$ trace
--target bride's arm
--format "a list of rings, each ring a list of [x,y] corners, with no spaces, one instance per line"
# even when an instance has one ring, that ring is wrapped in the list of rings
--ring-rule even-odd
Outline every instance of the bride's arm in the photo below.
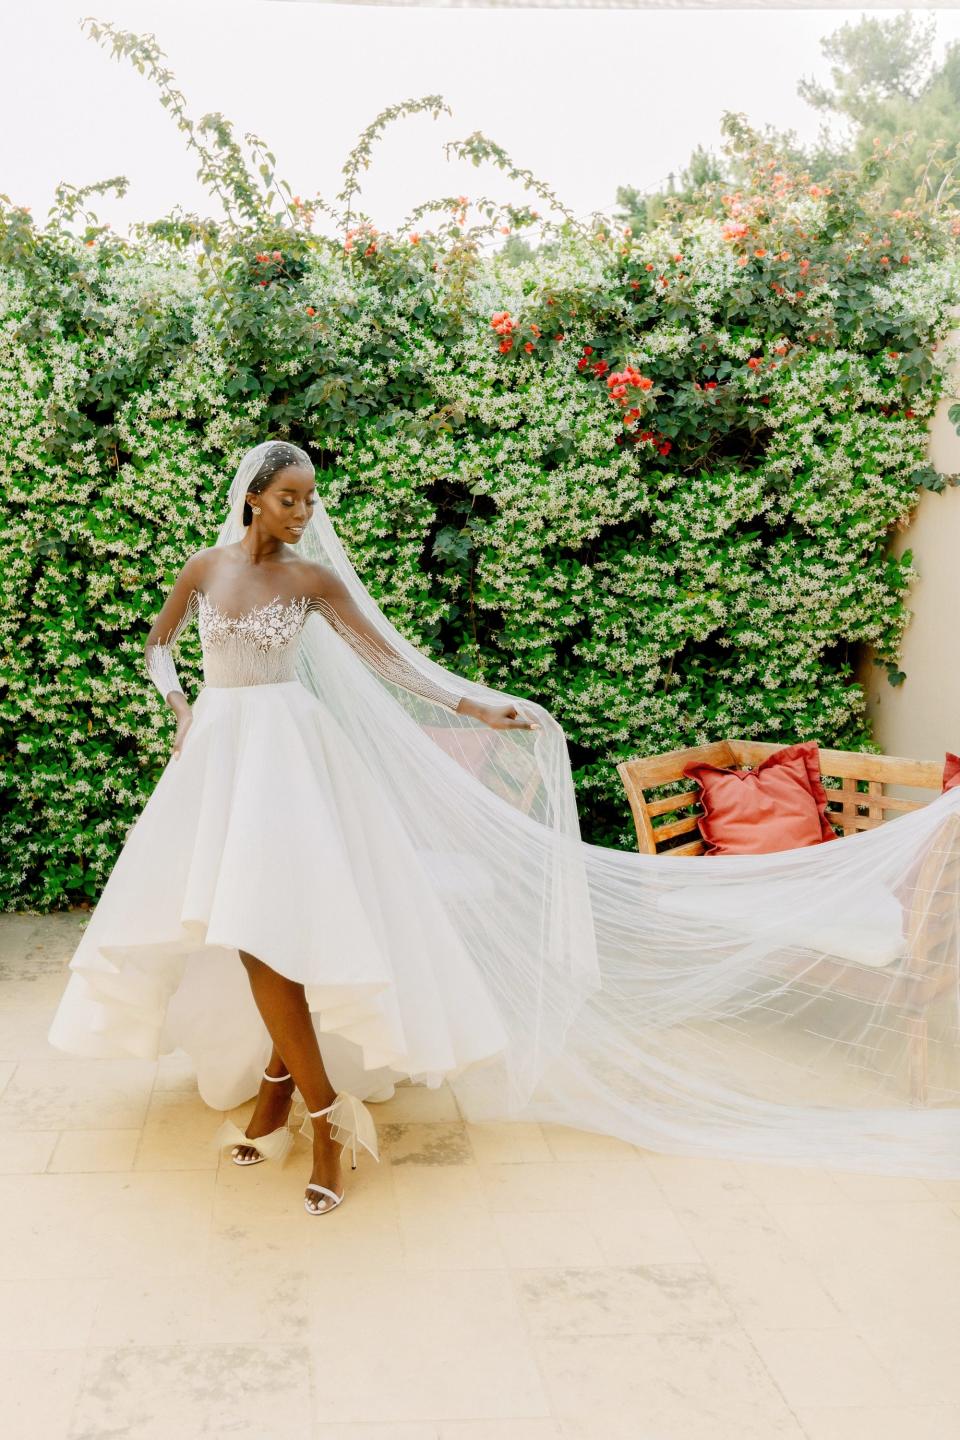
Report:
[[[333,571],[319,570],[314,587],[309,597],[309,608],[323,615],[355,651],[376,671],[386,679],[412,692],[439,703],[459,714],[472,716],[496,728],[538,728],[534,723],[522,716],[515,706],[492,706],[473,700],[437,683],[419,671],[402,655],[387,645],[356,604],[343,581]]]
[[[188,559],[148,632],[145,647],[145,662],[147,674],[178,717],[178,729],[172,753],[178,757],[191,717],[191,711],[179,681],[174,660],[174,654],[180,634],[196,610],[205,571],[204,552],[198,552]]]

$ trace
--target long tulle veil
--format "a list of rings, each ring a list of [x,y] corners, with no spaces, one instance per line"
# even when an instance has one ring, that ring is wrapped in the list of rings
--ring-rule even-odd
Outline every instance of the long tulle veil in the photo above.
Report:
[[[418,650],[391,623],[359,578],[320,499],[298,546],[298,555],[334,569],[385,645],[403,657],[414,676],[487,701],[516,703],[539,722],[538,730],[496,730],[375,673],[321,615],[310,616],[302,638],[297,677],[345,726],[410,837],[503,1018],[509,1040],[502,1055],[448,1077],[469,1120],[540,1119],[610,1134],[654,1150],[960,1178],[960,1010],[956,838],[960,825],[960,788],[881,826],[827,845],[763,856],[655,858],[587,845],[580,838],[571,768],[563,729],[542,706],[454,675]],[[230,510],[215,543],[241,540],[244,497],[270,446],[267,441],[243,455],[230,488]],[[908,1083],[920,1035],[931,1074],[927,1102],[919,1106]],[[937,913],[936,942],[923,919]]]

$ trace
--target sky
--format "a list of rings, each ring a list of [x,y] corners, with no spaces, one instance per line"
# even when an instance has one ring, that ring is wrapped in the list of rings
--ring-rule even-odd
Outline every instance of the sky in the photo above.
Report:
[[[312,4],[281,0],[87,0],[39,0],[7,9],[3,20],[8,59],[0,101],[0,191],[42,220],[62,179],[79,186],[122,173],[132,182],[125,198],[94,201],[98,215],[122,234],[132,221],[155,219],[177,205],[209,215],[219,213],[195,177],[196,164],[148,80],[85,37],[78,22],[84,14],[157,37],[193,117],[221,110],[241,134],[251,129],[266,138],[294,192],[336,197],[343,163],[359,134],[382,107],[430,93],[442,94],[454,114],[401,120],[389,129],[363,179],[362,207],[383,231],[397,227],[414,206],[437,195],[462,194],[517,201],[522,193],[495,168],[446,160],[443,144],[480,130],[550,185],[577,216],[613,209],[618,184],[654,189],[669,172],[682,169],[696,143],[717,149],[723,111],[743,111],[754,124],[794,129],[801,140],[814,140],[823,119],[796,95],[800,76],[828,73],[819,49],[819,38],[863,12],[834,10],[781,11],[465,10]],[[936,11],[939,45],[960,37],[960,10]]]

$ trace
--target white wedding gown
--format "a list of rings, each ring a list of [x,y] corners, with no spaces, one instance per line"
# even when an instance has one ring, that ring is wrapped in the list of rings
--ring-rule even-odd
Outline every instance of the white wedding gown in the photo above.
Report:
[[[200,595],[197,608],[205,677],[179,759],[172,756],[126,840],[70,963],[71,975],[47,1036],[54,1046],[81,1056],[156,1056],[180,1048],[191,1057],[203,1100],[217,1109],[231,1108],[254,1094],[272,1046],[238,955],[242,949],[293,981],[302,983],[333,1084],[364,1098],[397,1074],[433,1084],[503,1050],[507,1037],[495,1002],[446,910],[432,854],[415,843],[342,724],[294,674],[304,624],[323,624],[305,600],[257,606],[234,618]],[[410,683],[437,700],[437,688],[411,674]]]

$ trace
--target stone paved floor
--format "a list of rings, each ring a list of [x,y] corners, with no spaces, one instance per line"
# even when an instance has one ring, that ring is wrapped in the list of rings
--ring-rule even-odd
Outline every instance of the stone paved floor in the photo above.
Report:
[[[337,1214],[313,1220],[300,1204],[308,1152],[302,1138],[285,1167],[236,1168],[207,1145],[221,1117],[203,1105],[181,1056],[155,1062],[75,1060],[51,1049],[44,1040],[82,917],[0,916],[0,1429],[7,1440],[511,1440],[954,1440],[960,1433],[960,1182],[924,1182],[663,1157],[581,1133],[538,1125],[465,1126],[450,1094],[402,1086],[393,1101],[375,1108],[384,1156],[380,1167],[363,1158]]]

